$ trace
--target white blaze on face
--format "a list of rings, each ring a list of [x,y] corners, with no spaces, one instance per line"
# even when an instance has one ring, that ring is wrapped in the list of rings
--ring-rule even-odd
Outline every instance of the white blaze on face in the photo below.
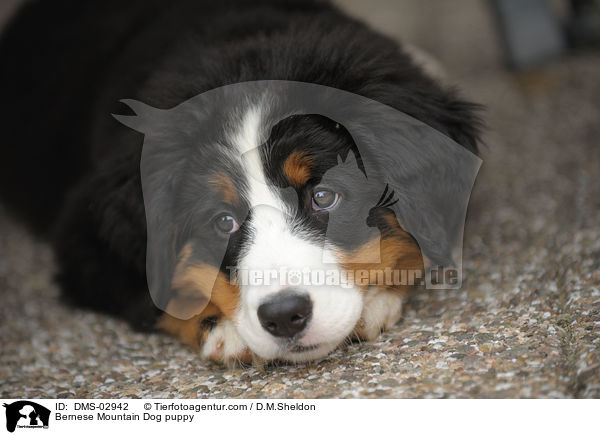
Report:
[[[252,212],[249,224],[250,238],[236,267],[244,273],[256,273],[264,277],[271,275],[270,283],[260,282],[240,283],[240,305],[236,323],[238,332],[253,352],[266,359],[279,358],[294,361],[309,360],[325,356],[342,342],[353,330],[360,317],[363,305],[361,292],[354,287],[319,285],[303,282],[293,286],[296,291],[308,294],[312,302],[312,317],[305,331],[296,344],[306,347],[317,346],[313,350],[302,352],[291,352],[283,341],[273,336],[261,326],[257,313],[258,307],[270,297],[292,285],[281,285],[281,271],[321,270],[327,273],[341,274],[340,266],[334,261],[335,253],[325,248],[307,232],[303,233],[297,229],[293,229],[293,213],[283,201],[277,188],[269,185],[260,153],[257,147],[265,141],[261,107],[252,107],[245,112],[238,130],[232,135],[231,140],[240,153],[248,187],[248,198]]]

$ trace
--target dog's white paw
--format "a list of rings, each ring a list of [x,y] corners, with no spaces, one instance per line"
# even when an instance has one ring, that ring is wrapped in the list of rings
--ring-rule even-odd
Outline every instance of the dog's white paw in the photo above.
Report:
[[[401,319],[404,299],[403,295],[388,289],[383,290],[370,288],[366,291],[363,310],[361,318],[355,332],[361,338],[371,340],[375,340],[381,332],[394,326]]]
[[[239,335],[233,322],[226,319],[221,319],[215,327],[209,332],[201,350],[201,354],[203,358],[226,364],[230,366],[234,366],[248,364],[252,363],[252,354]]]

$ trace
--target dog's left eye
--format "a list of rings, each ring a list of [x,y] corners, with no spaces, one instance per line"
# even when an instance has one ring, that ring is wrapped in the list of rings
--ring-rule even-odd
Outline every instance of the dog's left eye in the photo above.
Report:
[[[228,234],[234,233],[239,230],[240,226],[239,225],[233,216],[224,214],[219,216],[215,220],[215,225],[217,229],[221,232]]]
[[[328,210],[334,207],[338,203],[339,199],[339,194],[335,192],[328,189],[319,189],[313,193],[312,198],[312,208],[315,210]]]

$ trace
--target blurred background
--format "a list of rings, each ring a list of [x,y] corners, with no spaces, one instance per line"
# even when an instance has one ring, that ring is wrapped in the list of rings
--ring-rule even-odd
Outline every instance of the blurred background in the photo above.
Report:
[[[404,320],[375,343],[362,343],[337,352],[320,364],[273,368],[266,374],[250,369],[233,372],[199,362],[195,353],[166,336],[133,334],[124,323],[96,314],[62,307],[51,278],[53,265],[51,251],[0,211],[0,396],[57,397],[600,397],[600,99],[599,2],[595,0],[334,0],[340,7],[391,37],[427,53],[418,55],[446,85],[456,86],[464,97],[486,106],[481,115],[487,124],[482,147],[483,164],[471,200],[465,235],[464,260],[466,279],[462,290],[419,293],[409,302]],[[0,0],[0,27],[21,1]]]

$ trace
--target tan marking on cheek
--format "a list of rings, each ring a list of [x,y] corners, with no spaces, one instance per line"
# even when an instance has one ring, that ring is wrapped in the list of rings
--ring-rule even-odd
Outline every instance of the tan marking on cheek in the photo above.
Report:
[[[229,176],[222,172],[217,172],[209,182],[210,185],[222,196],[224,201],[230,204],[237,204],[239,201],[239,197],[232,180]]]
[[[212,316],[219,316],[221,313],[217,307],[210,302],[200,314],[186,320],[179,319],[168,314],[164,313],[160,316],[157,322],[157,328],[161,329],[177,337],[187,344],[199,350],[207,339],[210,329],[204,326],[201,322],[205,319]]]
[[[199,314],[208,303],[214,304],[227,317],[232,319],[239,303],[239,289],[237,285],[231,283],[228,277],[215,267],[204,263],[197,263],[191,258],[192,250],[191,244],[188,243],[181,251],[175,269],[171,285],[174,294],[169,303],[167,311],[173,313],[182,318],[187,318]]]
[[[291,185],[296,188],[300,188],[308,182],[311,176],[311,168],[313,164],[313,159],[304,152],[298,151],[294,151],[288,156],[283,165],[283,172]]]
[[[186,278],[193,247],[188,242],[179,253],[171,284],[171,288],[174,293],[169,302],[167,309],[168,312],[181,319],[189,319],[201,313],[208,304],[210,297],[210,292],[204,293],[188,283]]]
[[[342,265],[345,269],[353,271],[358,280],[357,284],[363,289],[378,284],[372,280],[377,277],[377,271],[385,277],[385,269],[413,271],[423,271],[423,262],[422,255],[418,246],[414,240],[396,224],[399,228],[394,228],[393,231],[388,232],[379,239],[378,238],[370,240],[361,247],[343,258]],[[379,249],[380,263],[366,263],[360,260],[371,258],[377,253]],[[376,271],[373,274],[361,272],[368,276],[362,276],[360,271]],[[401,290],[404,286],[394,286],[390,289]],[[408,290],[404,287],[403,292]]]
[[[365,280],[357,284],[364,293],[365,306],[361,318],[355,326],[352,336],[361,339],[374,339],[380,331],[390,327],[401,317],[403,304],[413,286],[409,283],[405,285],[400,285],[378,281],[381,276],[386,277],[386,269],[407,271],[406,277],[410,271],[418,272],[422,277],[423,269],[423,257],[417,244],[411,236],[403,230],[395,216],[391,214],[385,217],[387,227],[382,233],[380,238],[371,239],[361,247],[348,255],[344,256],[343,267],[354,272],[355,276],[359,270],[369,271]],[[365,263],[360,260],[372,258],[379,251],[380,263]],[[377,298],[392,298],[377,306]],[[390,301],[398,302],[396,309]],[[372,275],[370,271],[376,271]]]
[[[188,265],[182,274],[176,276],[173,282],[173,288],[178,289],[178,295],[187,296],[187,295],[194,296],[199,299],[209,300],[219,308],[226,317],[232,319],[239,303],[239,289],[236,285],[229,283],[229,278],[213,266],[202,264]]]

